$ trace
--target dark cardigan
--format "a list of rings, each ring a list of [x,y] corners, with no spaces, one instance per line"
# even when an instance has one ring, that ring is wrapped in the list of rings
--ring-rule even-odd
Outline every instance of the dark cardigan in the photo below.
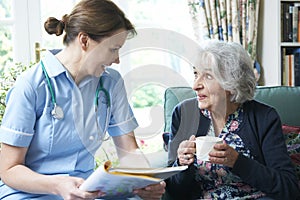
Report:
[[[248,158],[240,154],[233,167],[232,172],[237,175],[246,183],[258,189],[267,194],[267,196],[276,199],[285,199],[290,200],[300,199],[300,194],[294,169],[287,151],[284,138],[282,131],[280,118],[275,109],[254,100],[244,103],[243,121],[237,134],[239,135],[254,157],[254,159]],[[172,116],[171,135],[169,145],[169,164],[177,165],[176,155],[178,146],[181,141],[188,139],[191,135],[196,133],[196,136],[206,135],[210,123],[210,119],[206,118],[200,111],[197,105],[197,100],[195,98],[184,101],[174,109]],[[199,198],[201,191],[194,177],[197,169],[191,164],[188,169],[166,180],[167,183],[165,199],[195,199]]]

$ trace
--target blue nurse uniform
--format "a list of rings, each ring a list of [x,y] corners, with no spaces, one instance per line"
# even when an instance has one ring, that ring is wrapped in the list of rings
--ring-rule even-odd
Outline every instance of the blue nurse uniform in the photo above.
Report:
[[[134,130],[138,125],[128,102],[123,79],[117,71],[109,68],[102,74],[103,86],[108,93],[110,98],[105,97],[105,92],[100,91],[98,98],[97,96],[98,106],[97,111],[95,111],[95,92],[98,86],[99,78],[90,76],[86,78],[77,85],[67,71],[52,53],[47,52],[42,61],[49,76],[57,104],[61,107],[64,113],[64,118],[59,120],[54,118],[51,114],[53,107],[52,97],[45,76],[39,63],[28,70],[21,76],[17,80],[15,84],[9,92],[6,99],[7,105],[0,130],[0,141],[6,144],[21,147],[27,147],[28,149],[25,160],[25,165],[29,168],[38,173],[49,175],[74,176],[86,178],[92,173],[95,166],[94,157],[94,153],[98,149],[102,142],[103,134],[107,131],[111,137],[122,135]],[[0,180],[0,199],[10,200],[11,199],[49,199],[53,200],[62,198],[58,196],[31,194],[16,190],[6,185]]]

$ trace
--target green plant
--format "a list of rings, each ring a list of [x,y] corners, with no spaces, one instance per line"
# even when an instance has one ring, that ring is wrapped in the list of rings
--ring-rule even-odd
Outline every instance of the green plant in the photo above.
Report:
[[[5,102],[6,96],[8,91],[13,85],[16,80],[17,76],[18,76],[24,71],[32,66],[34,64],[25,65],[21,63],[16,63],[15,65],[3,68],[4,69],[0,70],[0,125],[2,121],[2,120],[6,105]]]
[[[132,97],[133,107],[136,108],[140,108],[149,107],[157,105],[162,105],[163,103],[163,98],[164,88],[159,85],[153,84],[152,83],[143,86],[136,90],[133,96]]]
[[[117,166],[120,164],[119,161],[116,150],[116,148],[111,137],[107,140],[103,141],[102,145],[101,146],[97,151],[95,155],[96,167],[97,168],[102,165],[107,161],[111,161],[112,165],[113,166]]]

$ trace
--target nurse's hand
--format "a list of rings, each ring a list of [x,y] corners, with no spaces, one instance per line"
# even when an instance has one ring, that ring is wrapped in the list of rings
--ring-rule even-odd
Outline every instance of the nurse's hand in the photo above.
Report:
[[[157,199],[157,200],[161,199],[162,195],[164,194],[165,190],[166,183],[163,181],[157,184],[150,185],[146,187],[141,189],[137,189],[132,192],[137,195],[143,199],[144,200],[153,200]]]
[[[62,176],[57,176],[57,185],[56,185],[54,193],[61,196],[64,200],[91,199],[91,200],[102,196],[105,194],[100,191],[90,192],[86,192],[79,189],[79,187],[84,181],[84,179],[76,177]]]

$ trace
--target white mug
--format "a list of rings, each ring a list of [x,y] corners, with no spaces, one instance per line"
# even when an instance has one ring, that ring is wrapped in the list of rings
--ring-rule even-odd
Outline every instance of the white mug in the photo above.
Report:
[[[208,136],[200,136],[198,137],[197,137],[195,142],[196,144],[196,154],[197,160],[208,161],[209,161],[209,157],[208,153],[212,151],[215,144],[218,143],[222,143],[223,139],[218,137]]]

